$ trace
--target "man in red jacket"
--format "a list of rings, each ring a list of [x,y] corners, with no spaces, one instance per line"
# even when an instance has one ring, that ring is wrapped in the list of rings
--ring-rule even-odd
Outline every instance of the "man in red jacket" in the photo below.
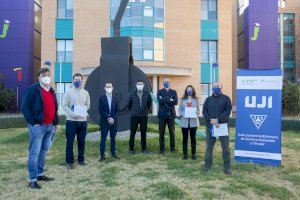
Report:
[[[38,189],[42,188],[37,184],[37,181],[51,181],[55,179],[51,178],[44,175],[44,168],[47,151],[48,151],[52,144],[52,141],[57,130],[58,120],[58,113],[57,115],[58,106],[55,93],[53,89],[50,85],[51,80],[49,76],[50,76],[50,72],[48,68],[41,68],[38,73],[39,83],[34,84],[27,89],[24,97],[22,101],[22,105],[21,109],[24,116],[28,124],[29,128],[29,132],[30,140],[29,144],[28,163],[29,183],[29,187],[33,189]]]

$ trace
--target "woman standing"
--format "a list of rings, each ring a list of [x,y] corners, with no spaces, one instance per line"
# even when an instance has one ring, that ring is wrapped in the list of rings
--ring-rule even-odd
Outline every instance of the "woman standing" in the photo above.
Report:
[[[191,146],[192,160],[196,160],[196,132],[197,128],[199,125],[199,121],[198,116],[200,113],[199,101],[197,97],[196,98],[196,93],[194,87],[190,85],[186,87],[184,94],[180,102],[179,109],[179,113],[181,117],[181,124],[183,139],[182,146],[183,144],[183,160],[187,160],[188,156],[187,152],[188,148],[188,136],[190,133]],[[195,114],[190,112],[192,111],[195,110]],[[185,112],[189,109],[189,113]]]

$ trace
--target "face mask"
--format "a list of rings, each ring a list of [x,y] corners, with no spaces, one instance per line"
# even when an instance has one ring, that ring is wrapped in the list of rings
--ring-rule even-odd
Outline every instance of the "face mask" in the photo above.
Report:
[[[77,89],[78,88],[82,85],[82,81],[80,80],[76,80],[78,81],[74,81],[74,85]]]
[[[214,87],[212,90],[215,95],[219,95],[221,92],[221,88],[217,87]]]
[[[193,95],[193,91],[191,90],[187,90],[187,92],[188,96],[192,96]]]
[[[111,94],[113,90],[113,88],[105,88],[107,94]]]
[[[144,87],[144,85],[136,85],[136,87],[138,91],[142,91]]]
[[[50,77],[46,76],[41,78],[41,81],[44,85],[48,85],[46,86],[50,85],[51,80]]]
[[[169,88],[170,86],[170,82],[164,82],[164,86],[165,88]]]

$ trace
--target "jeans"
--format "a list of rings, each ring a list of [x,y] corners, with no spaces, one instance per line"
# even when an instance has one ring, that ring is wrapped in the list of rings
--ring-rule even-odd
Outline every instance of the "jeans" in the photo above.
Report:
[[[183,150],[183,155],[186,155],[187,157],[188,152],[187,154],[188,148],[188,137],[190,133],[191,147],[191,151],[192,155],[195,155],[196,151],[196,132],[197,128],[195,127],[191,128],[182,128],[183,142],[182,140]]]
[[[28,165],[29,181],[32,182],[36,181],[38,176],[42,176],[44,171],[45,161],[47,152],[50,148],[55,134],[55,129],[53,125],[37,125],[35,126],[29,125],[29,133],[30,139],[29,146],[28,161]]]
[[[165,139],[164,141],[165,129],[166,125],[168,125],[168,127],[170,135],[170,149],[171,151],[175,151],[175,119],[159,119],[159,137],[160,151],[163,152],[165,151]]]
[[[84,161],[85,141],[87,128],[87,122],[69,121],[69,119],[66,123],[66,136],[67,140],[66,147],[66,162],[67,164],[71,164],[74,162],[73,147],[74,140],[76,135],[77,135],[78,153],[78,162],[84,162]]]
[[[101,127],[101,136],[100,149],[100,153],[101,157],[105,157],[106,141],[108,133],[109,131],[110,135],[110,145],[111,155],[116,155],[116,149],[115,145],[116,141],[115,142],[117,132],[117,128],[114,124],[113,126],[107,125],[109,126],[105,126]]]
[[[145,150],[146,148],[146,136],[147,128],[148,118],[146,117],[131,117],[131,132],[130,136],[129,145],[130,150],[134,150],[135,142],[135,135],[139,124],[140,124],[141,136],[141,142],[142,150]]]
[[[216,137],[213,137],[211,133],[211,129],[210,128],[206,128],[206,145],[205,162],[205,166],[206,168],[210,168],[212,164],[213,158],[213,149],[216,141]],[[230,165],[231,165],[230,161],[231,155],[230,156],[229,141],[229,136],[220,136],[219,139],[221,143],[222,149],[222,155],[225,169],[230,169]]]

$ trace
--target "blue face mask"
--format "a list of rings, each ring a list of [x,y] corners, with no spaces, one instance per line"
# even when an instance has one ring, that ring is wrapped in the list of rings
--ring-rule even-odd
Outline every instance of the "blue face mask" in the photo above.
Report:
[[[77,89],[78,88],[82,85],[82,81],[80,80],[76,81],[74,81],[74,85]]]
[[[188,96],[192,96],[193,94],[193,90],[189,89],[187,91]]]
[[[164,82],[164,86],[165,88],[169,88],[170,86],[170,82]]]
[[[219,95],[221,92],[221,88],[217,87],[213,87],[213,89],[212,90],[215,95]]]

